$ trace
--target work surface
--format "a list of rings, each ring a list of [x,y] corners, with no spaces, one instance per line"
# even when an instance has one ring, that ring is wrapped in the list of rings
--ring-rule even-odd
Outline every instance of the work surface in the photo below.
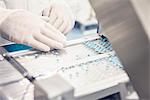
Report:
[[[80,100],[80,98],[89,95],[100,92],[102,96],[101,97],[109,95],[115,93],[119,92],[119,87],[117,88],[115,87],[120,85],[119,84],[119,83],[123,83],[128,81],[128,77],[125,72],[124,73],[123,67],[112,48],[111,45],[107,39],[103,35],[101,38],[96,35],[92,35],[94,36],[87,37],[73,41],[74,42],[69,44],[71,45],[62,50],[54,50],[48,53],[37,52],[33,51],[32,52],[27,50],[24,52],[14,52],[10,53],[23,67],[27,69],[30,74],[34,76],[38,80],[48,77],[52,77],[56,73],[63,77],[75,90],[75,92],[74,96],[78,99]],[[28,99],[33,99],[34,86],[26,79],[22,77],[20,73],[15,70],[10,64],[5,61],[0,61],[1,67],[1,82],[0,87],[1,85],[2,90],[6,90],[5,93],[11,97],[14,98],[21,99],[19,98]],[[105,89],[106,94],[105,95],[102,93]],[[96,97],[97,99],[100,98],[100,94],[99,97]],[[111,92],[109,89],[111,89],[112,88]],[[4,64],[7,63],[6,65]]]

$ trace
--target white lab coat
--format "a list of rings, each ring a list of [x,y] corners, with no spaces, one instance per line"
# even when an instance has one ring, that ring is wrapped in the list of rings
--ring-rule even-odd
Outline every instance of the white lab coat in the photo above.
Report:
[[[42,15],[42,10],[46,8],[51,3],[49,2],[55,1],[53,0],[0,0],[0,25],[2,21],[3,22],[4,19],[11,13],[13,12],[9,12],[8,9],[23,9],[31,12],[38,15]],[[55,0],[56,1],[58,0]]]
[[[50,1],[53,1],[51,0],[0,0],[0,6],[4,8],[11,9],[24,9],[36,14],[41,14],[41,11],[49,5]]]
[[[41,14],[41,11],[49,5],[50,3],[51,2],[64,3],[64,0],[0,0],[0,7],[6,8],[9,9],[24,9],[36,14]]]

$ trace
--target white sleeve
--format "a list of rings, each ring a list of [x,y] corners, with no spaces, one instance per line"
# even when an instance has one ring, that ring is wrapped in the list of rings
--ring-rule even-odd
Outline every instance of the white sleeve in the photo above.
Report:
[[[66,4],[64,5],[68,4],[64,1],[66,0],[50,0],[50,2],[55,3],[59,3],[57,4],[61,3],[59,4]]]
[[[0,0],[0,8],[6,8],[6,6],[4,0]]]
[[[17,11],[18,10],[13,10],[7,9],[5,4],[4,0],[0,0],[0,26],[3,21],[3,19],[4,21],[6,17],[7,18],[9,14],[10,14]]]
[[[5,19],[3,18],[7,16],[7,12],[6,6],[4,0],[0,0],[0,25],[1,23],[1,22]],[[5,16],[5,15],[6,15],[6,16]]]

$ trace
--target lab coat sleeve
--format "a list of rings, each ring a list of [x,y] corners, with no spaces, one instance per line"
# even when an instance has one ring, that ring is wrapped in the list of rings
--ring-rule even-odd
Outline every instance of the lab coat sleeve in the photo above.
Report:
[[[6,6],[4,2],[4,0],[0,0],[0,8],[6,8]]]
[[[4,0],[0,0],[0,26],[1,24],[9,15],[10,14],[17,11],[18,10],[13,10],[7,9],[5,4]]]
[[[62,4],[66,5],[67,3],[66,4],[65,0],[52,0],[49,2],[53,3]]]
[[[5,16],[6,17],[8,13],[6,9],[6,4],[5,6],[4,0],[0,0],[0,24],[3,20]]]

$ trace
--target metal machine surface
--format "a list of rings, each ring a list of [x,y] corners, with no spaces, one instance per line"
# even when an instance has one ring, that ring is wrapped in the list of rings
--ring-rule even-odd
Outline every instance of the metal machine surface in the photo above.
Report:
[[[140,97],[141,97],[140,100],[150,100],[150,82],[149,84],[150,78],[150,67],[149,62],[150,62],[149,58],[150,46],[149,47],[150,39],[150,0],[91,0],[91,2],[96,11],[97,17],[100,22],[102,26],[102,34],[105,34],[109,39],[112,44],[112,45],[120,59],[129,75],[134,86]]]
[[[31,82],[32,86],[29,93],[33,94],[33,89],[36,95],[29,97],[33,100],[33,97],[37,100],[45,96],[44,100],[50,99],[55,100],[73,100],[71,99],[80,100],[95,100],[111,95],[115,93],[120,93],[123,100],[125,99],[125,91],[124,84],[129,81],[128,77],[124,71],[122,65],[116,55],[111,45],[108,40],[105,36],[92,35],[88,35],[76,40],[69,41],[66,48],[63,50],[58,50],[54,49],[47,53],[35,50],[25,50],[13,52],[6,52],[11,57],[26,70],[29,75],[35,78],[35,81],[32,81],[32,78],[25,76]],[[23,76],[27,74],[22,72],[15,67]],[[11,94],[9,90],[4,94]],[[11,60],[8,60],[6,56],[7,61],[11,63]],[[3,87],[3,84],[0,84],[0,87]],[[28,99],[23,96],[25,100]],[[7,45],[2,47],[8,47]],[[26,95],[29,92],[25,92]],[[9,89],[7,88],[1,88],[4,89]],[[20,98],[18,97],[13,97],[14,98]],[[22,96],[21,94],[17,96]],[[58,97],[63,97],[61,99]],[[71,94],[74,93],[74,95]]]

